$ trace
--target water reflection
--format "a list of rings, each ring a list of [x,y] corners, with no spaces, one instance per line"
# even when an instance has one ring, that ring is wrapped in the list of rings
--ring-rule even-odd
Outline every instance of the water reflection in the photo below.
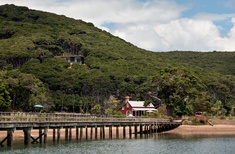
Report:
[[[78,140],[66,141],[62,140],[59,142],[48,141],[47,144],[33,144],[26,146],[21,143],[23,142],[16,142],[13,147],[0,147],[0,154],[42,154],[71,154],[83,153],[90,154],[98,153],[105,154],[121,154],[119,153],[127,154],[139,154],[146,153],[144,154],[161,153],[180,153],[182,154],[187,153],[194,154],[203,153],[201,154],[208,153],[218,154],[223,153],[230,154],[234,153],[235,149],[235,136],[207,135],[185,135],[169,133],[164,133],[160,134],[144,135],[142,137],[121,139],[90,140]]]
[[[213,138],[228,137],[234,138],[235,136],[235,135],[227,135],[229,134],[225,135],[223,135],[225,134],[221,135],[217,134],[219,135],[213,134],[214,135],[204,134],[183,134],[173,133],[169,133],[165,132],[167,133],[154,134],[154,138],[157,139],[176,139],[174,138],[181,139],[188,139],[193,138],[191,139],[202,138]]]

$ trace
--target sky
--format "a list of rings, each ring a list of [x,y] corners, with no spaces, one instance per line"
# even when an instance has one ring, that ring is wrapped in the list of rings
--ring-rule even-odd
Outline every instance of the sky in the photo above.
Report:
[[[76,19],[80,19],[86,22],[92,22],[95,26],[123,39],[141,48],[155,52],[162,51],[231,51],[235,51],[235,0],[0,0],[0,5],[7,4],[14,4],[20,6],[26,6],[31,9],[40,10],[67,16]]]

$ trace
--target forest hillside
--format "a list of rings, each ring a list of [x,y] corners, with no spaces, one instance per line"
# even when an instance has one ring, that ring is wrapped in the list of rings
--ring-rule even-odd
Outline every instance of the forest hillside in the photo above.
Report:
[[[45,111],[60,111],[102,114],[118,114],[117,110],[124,102],[125,95],[130,95],[132,100],[145,100],[146,105],[151,102],[157,107],[165,106],[167,110],[167,114],[173,116],[192,115],[197,111],[202,111],[208,114],[220,116],[230,115],[234,115],[234,104],[235,82],[234,71],[235,67],[234,60],[235,52],[180,52],[176,51],[172,52],[153,52],[144,50],[137,47],[96,27],[92,24],[81,20],[77,20],[60,15],[36,10],[32,10],[26,7],[11,5],[2,5],[0,11],[0,111],[30,111],[34,110],[34,105],[39,104],[43,105]]]

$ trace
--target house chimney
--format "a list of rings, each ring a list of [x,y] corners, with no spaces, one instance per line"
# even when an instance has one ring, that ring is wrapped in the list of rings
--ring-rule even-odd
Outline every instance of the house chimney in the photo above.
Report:
[[[125,98],[125,102],[128,102],[130,100],[130,96],[126,96]]]

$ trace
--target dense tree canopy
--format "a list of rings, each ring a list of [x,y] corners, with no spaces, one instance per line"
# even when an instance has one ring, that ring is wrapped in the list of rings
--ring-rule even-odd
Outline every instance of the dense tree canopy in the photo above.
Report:
[[[216,115],[231,115],[234,107],[235,78],[234,75],[235,66],[234,62],[235,52],[217,52],[206,53],[196,52],[169,52],[165,53],[159,52],[156,53],[140,49],[129,43],[123,40],[97,28],[91,23],[87,23],[81,20],[77,20],[54,14],[40,11],[31,10],[25,7],[20,7],[12,5],[0,6],[0,91],[1,95],[0,110],[12,110],[33,111],[33,105],[37,103],[45,106],[45,109],[54,111],[87,112],[91,113],[108,114],[114,113],[116,109],[110,101],[110,96],[112,96],[121,103],[126,95],[130,95],[133,100],[149,100],[145,102],[153,101],[157,108],[159,103],[166,104],[170,115],[191,115],[196,111],[202,111]],[[84,63],[70,63],[61,56],[79,56],[83,58]]]
[[[201,93],[205,88],[205,87],[200,79],[191,71],[190,72],[188,68],[183,68],[171,67],[173,68],[168,68],[164,69],[157,75],[152,78],[148,86],[150,88],[148,93],[150,93],[150,95],[155,95],[155,97],[159,98],[159,100],[162,104],[166,104],[168,113],[168,115],[173,116],[173,112],[175,109],[176,114],[180,116],[185,115],[190,115],[193,113],[195,100],[197,98],[201,95]]]
[[[48,96],[44,85],[39,79],[35,78],[35,76],[31,74],[25,74],[20,72],[16,70],[11,70],[13,71],[1,71],[0,74],[0,80],[2,81],[1,88],[2,98],[1,100],[6,104],[2,106],[6,108],[12,107],[10,108],[13,110],[18,110],[33,111],[33,106],[36,104],[40,104],[45,105],[45,107],[48,111],[51,107],[52,101],[51,101],[49,96]]]
[[[11,104],[10,94],[7,90],[6,86],[0,79],[0,110],[5,110],[9,108]]]

